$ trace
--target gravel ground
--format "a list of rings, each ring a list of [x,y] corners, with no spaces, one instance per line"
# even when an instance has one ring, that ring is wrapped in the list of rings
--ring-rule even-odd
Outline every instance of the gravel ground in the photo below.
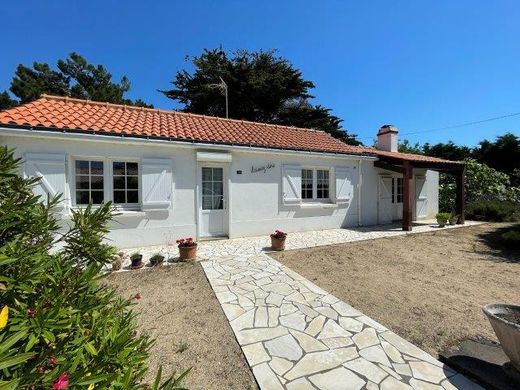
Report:
[[[159,269],[112,273],[107,278],[108,283],[114,286],[123,297],[131,297],[139,292],[141,297],[134,309],[139,313],[137,318],[139,332],[145,332],[156,339],[156,343],[153,347],[149,361],[149,371],[147,382],[152,382],[159,365],[163,365],[163,373],[180,373],[187,369],[192,368],[184,383],[191,390],[257,389],[256,383],[238,344],[199,263],[183,263],[172,266],[164,266]]]
[[[271,256],[394,331],[398,334],[436,356],[438,352],[466,338],[481,338],[496,340],[493,331],[481,309],[482,305],[493,302],[504,302],[520,304],[520,251],[503,251],[496,248],[501,231],[508,225],[500,224],[487,224],[479,226],[389,238],[277,253]]]

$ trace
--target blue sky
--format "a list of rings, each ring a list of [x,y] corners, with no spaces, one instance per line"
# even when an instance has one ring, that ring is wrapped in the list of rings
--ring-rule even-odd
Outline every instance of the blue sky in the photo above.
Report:
[[[190,66],[185,56],[199,54],[203,48],[214,48],[220,45],[229,50],[244,48],[253,50],[274,48],[303,72],[304,77],[316,83],[314,102],[332,108],[334,114],[344,119],[344,126],[369,145],[381,124],[392,123],[399,127],[402,137],[414,142],[444,142],[450,140],[472,146],[485,137],[490,139],[507,131],[520,135],[520,115],[466,127],[438,131],[416,132],[520,112],[520,1],[439,1],[340,1],[336,0],[190,1],[21,1],[2,1],[2,28],[4,35],[0,65],[0,90],[7,89],[17,64],[38,61],[52,64],[72,51],[77,51],[92,63],[105,65],[117,78],[127,74],[132,83],[131,98],[139,97],[161,108],[176,108],[176,104],[155,90],[168,87],[177,70]]]

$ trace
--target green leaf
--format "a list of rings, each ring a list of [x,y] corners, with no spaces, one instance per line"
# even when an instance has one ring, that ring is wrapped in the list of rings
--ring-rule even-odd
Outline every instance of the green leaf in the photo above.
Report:
[[[20,340],[26,336],[27,332],[25,329],[14,334],[8,338],[3,342],[0,345],[0,354],[6,351],[12,346]]]
[[[13,357],[9,357],[1,359],[0,360],[0,370],[9,367],[22,363],[28,360],[34,356],[36,355],[33,353],[22,353]]]
[[[14,390],[18,388],[18,385],[20,381],[19,379],[15,379],[8,382],[0,381],[0,390]]]
[[[97,355],[97,352],[95,347],[90,343],[86,343],[85,345],[85,349],[92,355]]]

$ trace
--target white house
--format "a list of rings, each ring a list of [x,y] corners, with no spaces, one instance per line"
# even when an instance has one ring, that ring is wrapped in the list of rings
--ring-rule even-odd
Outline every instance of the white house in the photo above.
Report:
[[[463,164],[434,158],[397,152],[397,130],[391,126],[383,126],[378,133],[377,149],[347,145],[320,131],[119,105],[44,95],[34,102],[0,112],[0,143],[16,149],[16,153],[25,160],[23,175],[41,177],[40,185],[35,190],[43,199],[62,192],[61,212],[66,223],[70,209],[111,200],[122,213],[113,222],[110,237],[121,247],[161,244],[179,237],[192,236],[199,239],[224,236],[236,237],[268,234],[274,230],[299,231],[382,224],[402,219],[404,229],[411,229],[413,219],[433,218],[438,208],[438,170],[454,173],[463,181]],[[459,186],[458,214],[463,208],[463,187]]]

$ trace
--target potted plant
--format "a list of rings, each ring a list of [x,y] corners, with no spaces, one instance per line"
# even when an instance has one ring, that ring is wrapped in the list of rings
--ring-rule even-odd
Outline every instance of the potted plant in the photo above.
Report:
[[[484,312],[490,322],[495,333],[505,353],[510,360],[502,366],[508,376],[510,376],[513,380],[520,381],[520,306],[505,304],[488,304],[483,307]]]
[[[288,234],[280,230],[275,230],[275,232],[274,233],[270,235],[271,239],[271,246],[272,250],[279,251],[281,251],[285,249],[285,242],[287,235]]]
[[[159,253],[154,253],[150,259],[150,263],[152,267],[158,266],[162,264],[165,258],[166,257]]]
[[[120,251],[115,255],[113,260],[112,263],[112,271],[119,271],[122,267],[124,261],[126,257],[126,255],[124,252]]]
[[[131,264],[130,268],[133,269],[137,269],[142,268],[144,264],[143,265],[142,259],[143,255],[138,252],[134,252],[136,253],[131,254],[130,258],[131,262]]]
[[[449,219],[450,219],[451,215],[450,213],[445,213],[441,212],[436,214],[437,223],[438,223],[440,227],[444,227]]]
[[[450,217],[449,222],[450,225],[456,225],[459,219],[459,215],[453,213]]]
[[[198,244],[190,237],[186,238],[182,238],[177,240],[176,242],[178,246],[179,250],[180,258],[181,261],[193,260],[196,258],[197,250],[197,246]]]

